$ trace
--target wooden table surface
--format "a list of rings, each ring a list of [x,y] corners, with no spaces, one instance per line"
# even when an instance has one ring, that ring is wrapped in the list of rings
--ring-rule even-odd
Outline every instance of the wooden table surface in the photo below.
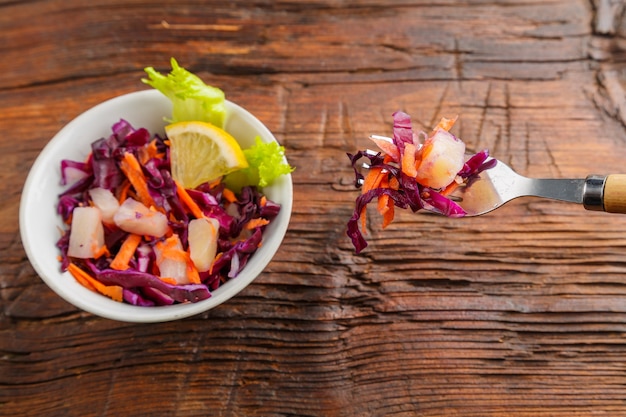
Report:
[[[443,116],[460,118],[452,131],[474,149],[485,148],[526,176],[562,178],[626,171],[626,20],[623,2],[606,0],[337,0],[277,1],[0,0],[0,179],[0,416],[598,416],[626,415],[626,215],[587,212],[580,206],[531,198],[517,200],[486,216],[463,220],[403,212],[384,231],[374,210],[368,217],[368,248],[357,256],[345,233],[356,195],[346,154],[368,146],[368,134],[390,134],[393,111],[409,112],[417,129],[429,129]],[[285,147],[294,171],[294,209],[289,229],[278,254],[256,281],[233,299],[200,316],[162,324],[135,324],[110,321],[78,310],[51,291],[31,268],[20,239],[18,213],[22,186],[38,153],[62,126],[93,105],[121,94],[149,88],[139,81],[147,65],[167,72],[170,56],[261,118]]]

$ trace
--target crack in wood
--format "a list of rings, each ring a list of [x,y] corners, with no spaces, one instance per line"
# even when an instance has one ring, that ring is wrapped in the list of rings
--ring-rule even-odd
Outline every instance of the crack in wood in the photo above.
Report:
[[[595,16],[594,17],[594,33],[602,35],[615,35],[620,24],[620,19],[624,17],[625,5],[624,0],[593,0],[592,3],[594,7]]]
[[[624,60],[620,58],[626,53],[626,47],[623,42],[626,29],[626,3],[622,0],[592,0],[592,6],[594,11],[593,22],[593,32],[598,39],[591,39],[589,43],[590,50],[589,55],[591,59],[599,63],[597,78],[599,86],[607,97],[595,97],[594,101],[597,106],[600,100],[600,106],[608,116],[619,121],[626,128],[626,66]]]

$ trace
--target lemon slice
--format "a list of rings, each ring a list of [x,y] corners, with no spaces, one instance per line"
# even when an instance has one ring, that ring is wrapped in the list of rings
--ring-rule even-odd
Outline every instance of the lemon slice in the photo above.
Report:
[[[242,149],[234,138],[224,130],[209,123],[197,121],[184,121],[171,124],[164,128],[170,142],[170,152],[172,177],[185,188],[192,189],[203,183],[211,181],[234,171],[247,167],[248,163]]]

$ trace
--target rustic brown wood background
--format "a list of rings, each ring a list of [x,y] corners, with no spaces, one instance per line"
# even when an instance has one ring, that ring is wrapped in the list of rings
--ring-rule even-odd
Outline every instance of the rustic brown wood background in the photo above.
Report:
[[[590,173],[626,172],[626,18],[622,0],[318,0],[286,1],[0,0],[0,415],[9,416],[609,416],[626,415],[626,216],[586,212],[578,206],[532,199],[518,200],[485,217],[457,220],[402,212],[384,232],[374,212],[369,217],[369,248],[357,257],[344,233],[355,196],[346,153],[366,146],[369,133],[390,134],[391,114],[398,108],[412,114],[416,128],[429,128],[442,116],[461,116],[454,132],[475,149],[484,147],[528,176],[583,177]],[[145,65],[167,71],[171,55],[257,115],[286,147],[289,160],[296,168],[293,218],[283,246],[265,272],[241,294],[207,314],[177,322],[146,325],[118,323],[81,312],[55,295],[32,270],[19,238],[18,212],[21,189],[31,164],[49,139],[67,122],[99,101],[148,87],[140,83]]]

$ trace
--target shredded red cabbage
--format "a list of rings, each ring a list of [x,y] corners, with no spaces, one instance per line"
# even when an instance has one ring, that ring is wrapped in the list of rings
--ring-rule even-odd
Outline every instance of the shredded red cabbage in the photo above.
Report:
[[[209,298],[214,290],[228,280],[237,277],[261,243],[264,225],[247,231],[244,227],[250,220],[260,218],[272,221],[280,211],[280,205],[265,198],[257,187],[246,186],[236,195],[237,201],[230,203],[223,197],[224,185],[210,187],[207,183],[187,192],[201,209],[205,216],[219,220],[218,256],[211,270],[200,274],[202,284],[173,285],[161,280],[157,274],[155,255],[153,248],[160,239],[150,238],[139,247],[130,263],[130,269],[120,271],[109,267],[114,255],[129,234],[114,225],[104,224],[105,244],[110,252],[110,256],[102,256],[97,259],[75,259],[68,256],[70,229],[66,230],[56,244],[61,253],[61,269],[65,271],[71,261],[106,286],[117,285],[123,288],[123,298],[126,303],[142,306],[166,305],[187,302],[195,302]],[[119,164],[126,152],[131,152],[140,160],[139,156],[146,146],[154,139],[159,157],[152,157],[140,167],[148,182],[148,190],[156,205],[163,209],[168,217],[171,230],[178,235],[185,250],[187,246],[187,226],[193,218],[185,209],[178,195],[170,169],[169,148],[164,137],[157,135],[151,136],[145,128],[135,129],[124,119],[113,125],[111,136],[93,141],[91,154],[86,162],[61,161],[61,183],[69,187],[58,197],[57,212],[68,226],[75,207],[90,205],[89,189],[100,187],[117,193],[126,180]],[[76,178],[72,184],[69,177]]]
[[[110,269],[99,270],[92,267],[96,279],[106,285],[118,285],[129,291],[136,291],[133,293],[144,299],[148,299],[158,305],[171,304],[165,296],[176,302],[182,303],[187,302],[197,302],[208,298],[212,295],[206,285],[202,284],[172,285],[165,282],[156,276],[148,273],[136,271],[132,269],[121,271]],[[154,296],[155,294],[154,289],[160,292],[158,300]]]

